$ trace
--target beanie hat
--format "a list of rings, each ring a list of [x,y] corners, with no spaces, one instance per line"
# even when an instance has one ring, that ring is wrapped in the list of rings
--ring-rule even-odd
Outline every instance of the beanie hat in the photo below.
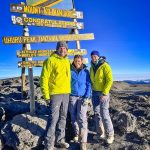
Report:
[[[65,47],[68,51],[68,47],[66,42],[62,41],[58,42],[57,43],[56,50],[57,50],[61,47]]]
[[[91,52],[91,56],[94,55],[98,55],[96,56],[100,57],[99,51],[94,50],[94,51]]]

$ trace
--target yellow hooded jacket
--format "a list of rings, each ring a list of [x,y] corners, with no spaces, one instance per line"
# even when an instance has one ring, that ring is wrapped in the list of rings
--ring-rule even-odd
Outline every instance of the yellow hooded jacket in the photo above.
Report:
[[[70,83],[71,83],[70,67],[70,63],[68,58],[67,57],[65,58],[61,57],[55,53],[54,54],[53,54],[46,60],[44,62],[40,79],[41,90],[45,99],[45,100],[49,100],[51,95],[60,94],[67,94],[71,92],[71,87]]]
[[[92,66],[91,65],[90,72],[90,76],[92,84],[92,90],[97,91],[101,91],[104,95],[108,95],[111,87],[113,83],[113,80],[112,71],[110,67],[107,62],[104,62],[97,70],[94,76],[94,71]]]

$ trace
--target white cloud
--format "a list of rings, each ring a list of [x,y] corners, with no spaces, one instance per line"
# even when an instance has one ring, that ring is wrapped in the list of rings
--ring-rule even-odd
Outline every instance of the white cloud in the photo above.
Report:
[[[114,74],[114,80],[117,81],[130,80],[135,80],[133,81],[137,80],[141,80],[150,79],[150,74]]]

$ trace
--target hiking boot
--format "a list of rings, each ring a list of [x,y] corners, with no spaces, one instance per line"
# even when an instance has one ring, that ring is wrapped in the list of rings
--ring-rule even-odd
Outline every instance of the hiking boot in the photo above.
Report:
[[[66,142],[63,140],[59,142],[60,143],[55,144],[61,148],[69,148],[70,145]]]
[[[114,140],[114,135],[109,136],[111,135],[109,135],[107,139],[106,138],[106,142],[109,144],[112,144]]]
[[[79,140],[79,136],[77,134],[73,139],[74,142],[78,142]]]
[[[93,136],[93,139],[96,140],[104,139],[106,137],[105,133],[105,130],[103,124],[102,122],[98,129],[98,134]]]
[[[105,133],[103,133],[98,137],[101,139],[105,139],[106,136]]]
[[[102,123],[99,128],[100,128],[100,135],[101,133],[100,137],[103,138],[105,137],[105,132],[104,125]]]
[[[106,138],[105,134],[101,134],[100,136],[98,135],[94,135],[93,138],[95,140],[105,139]]]
[[[80,143],[80,150],[87,150],[87,143]]]

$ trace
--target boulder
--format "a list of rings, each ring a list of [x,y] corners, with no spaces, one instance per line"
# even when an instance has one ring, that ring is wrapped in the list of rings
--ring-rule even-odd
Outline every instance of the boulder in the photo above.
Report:
[[[12,149],[21,150],[29,150],[34,147],[36,147],[39,145],[40,139],[40,138],[44,135],[47,121],[47,116],[42,116],[32,115],[28,113],[24,114],[23,114],[15,116],[12,120],[6,123],[2,130],[2,135],[4,139],[5,143],[5,146],[8,146],[14,148]]]
[[[129,133],[134,131],[136,127],[136,117],[129,113],[129,112],[122,111],[120,112],[115,113],[113,118],[114,126],[115,127],[116,127],[122,132],[124,132]]]

